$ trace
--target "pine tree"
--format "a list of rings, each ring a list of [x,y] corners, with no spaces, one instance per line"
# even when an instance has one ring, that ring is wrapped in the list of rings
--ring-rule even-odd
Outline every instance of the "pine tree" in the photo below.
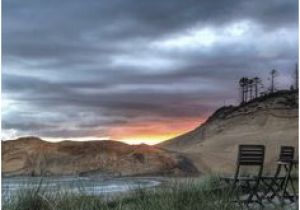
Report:
[[[259,85],[261,85],[261,79],[258,77],[254,77],[253,80],[254,84],[255,98],[259,97],[258,96],[258,93]]]
[[[298,67],[298,63],[296,63],[295,68],[295,87],[297,91],[299,87],[299,76]]]
[[[277,70],[274,69],[270,72],[271,76],[271,83],[270,92],[273,93],[274,93],[275,89],[276,89],[275,86],[275,79],[278,74]]]
[[[241,102],[242,104],[246,102],[246,91],[247,79],[246,77],[242,77],[239,82],[241,93]]]

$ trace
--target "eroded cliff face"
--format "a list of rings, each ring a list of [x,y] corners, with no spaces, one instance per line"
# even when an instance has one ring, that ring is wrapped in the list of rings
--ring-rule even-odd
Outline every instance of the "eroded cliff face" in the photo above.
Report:
[[[242,144],[262,144],[266,145],[266,171],[271,169],[275,166],[274,162],[278,155],[280,145],[291,145],[298,148],[298,92],[283,91],[272,95],[261,98],[240,106],[234,107],[235,106],[225,107],[218,110],[203,124],[194,130],[158,145],[160,147],[175,151],[180,151],[192,159],[199,170],[206,172],[231,173],[235,166],[235,161],[237,153],[237,145]]]
[[[6,141],[2,142],[2,175],[7,176],[17,176],[21,175],[32,176],[75,175],[117,176],[154,175],[189,175],[198,173],[192,162],[183,156],[173,152],[168,152],[153,146],[143,145],[129,145],[115,141],[91,141],[85,142],[65,141],[57,143],[52,143],[33,137],[28,137],[15,140]]]

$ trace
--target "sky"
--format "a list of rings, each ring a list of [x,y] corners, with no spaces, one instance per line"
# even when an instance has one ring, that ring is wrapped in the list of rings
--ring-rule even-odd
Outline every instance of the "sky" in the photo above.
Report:
[[[84,140],[105,139],[119,140],[131,143],[141,143],[154,144],[173,137],[193,129],[202,123],[215,110],[221,106],[239,103],[238,81],[242,77],[261,77],[264,85],[263,91],[269,87],[269,73],[274,68],[279,72],[275,82],[278,89],[289,88],[293,81],[293,75],[298,56],[298,0],[250,0],[224,0],[220,1],[204,0],[162,0],[158,1],[140,0],[115,0],[111,1],[99,0],[46,1],[34,0],[2,0],[2,140],[31,135],[54,141],[62,139]]]

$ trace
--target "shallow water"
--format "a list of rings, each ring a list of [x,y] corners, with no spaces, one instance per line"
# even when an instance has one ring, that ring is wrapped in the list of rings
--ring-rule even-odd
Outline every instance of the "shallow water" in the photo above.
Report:
[[[161,180],[158,178],[117,178],[99,178],[77,177],[57,177],[53,178],[37,177],[13,177],[11,178],[2,178],[2,199],[8,199],[20,190],[35,189],[39,187],[43,190],[48,191],[52,193],[61,192],[66,192],[79,193],[87,195],[110,195],[130,191],[137,189],[153,187],[161,185]]]

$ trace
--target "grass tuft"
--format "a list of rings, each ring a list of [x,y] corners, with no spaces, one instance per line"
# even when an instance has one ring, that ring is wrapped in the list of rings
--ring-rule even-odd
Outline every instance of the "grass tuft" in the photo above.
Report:
[[[240,210],[244,209],[233,202],[232,203],[233,197],[226,188],[221,188],[220,180],[216,177],[208,177],[210,178],[198,179],[188,179],[171,181],[163,186],[154,188],[144,189],[140,188],[125,196],[120,196],[113,199],[109,199],[99,196],[85,195],[81,193],[67,192],[62,191],[54,193],[40,187],[36,189],[18,191],[11,199],[3,201],[2,206],[2,210],[85,210],[199,210]]]

